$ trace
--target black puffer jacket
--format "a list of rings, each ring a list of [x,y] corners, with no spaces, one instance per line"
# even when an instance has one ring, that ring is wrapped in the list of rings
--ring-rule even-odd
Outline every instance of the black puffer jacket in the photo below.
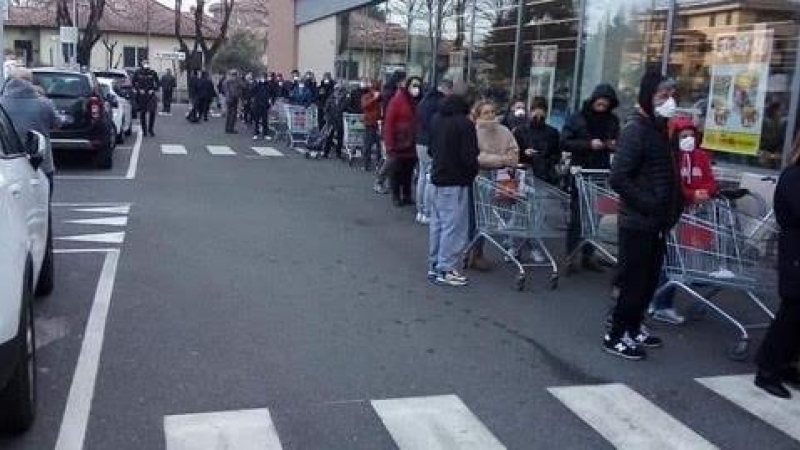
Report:
[[[613,87],[608,84],[600,84],[595,89],[589,99],[585,101],[581,110],[569,117],[562,130],[561,140],[563,150],[571,152],[573,165],[588,169],[608,169],[610,165],[610,154],[614,151],[610,146],[600,150],[593,150],[590,143],[594,139],[599,139],[607,143],[618,138],[620,127],[619,119],[613,112],[619,105],[617,94]],[[611,108],[608,112],[600,114],[593,111],[591,107],[598,98],[605,98],[609,100]]]
[[[468,119],[469,107],[464,99],[456,95],[451,95],[441,101],[439,111],[435,116],[430,131],[429,152],[432,158],[431,181],[436,186],[470,186],[479,172],[478,156],[479,152],[475,125]]]
[[[554,128],[544,123],[538,124],[528,122],[512,130],[520,150],[519,163],[532,166],[534,173],[536,176],[549,182],[555,181],[555,167],[561,156],[559,145],[559,132]],[[524,153],[528,149],[532,149],[538,152],[535,156],[528,156]]]
[[[800,195],[800,165],[796,164],[787,168],[781,176],[775,191],[774,208],[780,229],[779,246],[779,292],[784,301],[800,297]]]
[[[610,178],[611,187],[621,196],[622,206],[619,221],[619,227],[647,231],[667,231],[676,224],[682,212],[682,197],[678,167],[665,130],[654,120],[641,114],[637,113],[624,128],[621,134]]]

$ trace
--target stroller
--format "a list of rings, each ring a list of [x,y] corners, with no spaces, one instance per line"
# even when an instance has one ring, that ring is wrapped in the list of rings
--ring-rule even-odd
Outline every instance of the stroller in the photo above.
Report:
[[[307,151],[305,154],[306,159],[319,159],[326,153],[326,149],[331,147],[334,136],[334,129],[333,124],[327,122],[321,130],[314,129],[309,135],[307,143]]]

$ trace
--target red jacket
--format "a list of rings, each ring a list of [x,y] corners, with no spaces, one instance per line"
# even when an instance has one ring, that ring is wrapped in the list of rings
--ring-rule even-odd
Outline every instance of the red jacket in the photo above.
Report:
[[[385,143],[388,156],[400,159],[411,159],[416,158],[416,129],[417,131],[415,111],[412,98],[405,89],[398,89],[397,93],[392,97],[387,106],[383,124],[383,139]]]
[[[379,94],[378,96],[374,95],[377,91],[371,89],[362,95],[360,102],[364,116],[364,120],[365,126],[373,127],[378,125],[378,122],[381,118],[381,100]]]
[[[718,193],[718,187],[714,176],[710,157],[708,152],[698,146],[694,151],[677,151],[677,156],[682,189],[684,200],[686,204],[691,204],[695,203],[695,196],[697,191],[706,190],[710,197]],[[699,134],[691,119],[680,117],[674,120],[670,125],[670,129],[674,142],[677,142],[677,137],[680,132],[687,129],[693,129],[698,143],[700,140]]]

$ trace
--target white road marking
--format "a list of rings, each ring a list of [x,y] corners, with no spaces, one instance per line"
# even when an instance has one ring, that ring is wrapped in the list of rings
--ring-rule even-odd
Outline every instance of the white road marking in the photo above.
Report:
[[[272,147],[251,147],[253,151],[262,156],[277,157],[281,157],[285,155],[276,149]]]
[[[126,177],[128,179],[135,179],[140,155],[143,134],[141,128],[142,127],[136,127],[136,139],[133,148]]]
[[[547,390],[619,450],[646,450],[691,449],[695,450],[716,449],[718,448],[636,392],[622,384],[599,385],[551,388]]]
[[[89,315],[80,352],[70,388],[64,413],[56,444],[54,450],[82,450],[85,438],[103,344],[106,323],[112,296],[120,252],[116,249],[107,252],[99,278],[93,302]]]
[[[109,253],[113,251],[117,251],[119,249],[109,248],[80,248],[76,249],[54,249],[54,254],[67,254],[88,253]]]
[[[229,146],[215,145],[206,145],[208,150],[212,155],[219,156],[236,155],[236,152],[232,150]]]
[[[82,202],[78,203],[62,202],[54,202],[50,204],[55,207],[104,207],[124,205],[130,205],[126,203],[112,202]]]
[[[164,417],[164,429],[166,440],[166,450],[281,450],[282,446],[268,409],[245,410],[169,416]]]
[[[129,180],[129,178],[121,176],[104,176],[100,175],[96,176],[88,175],[56,175],[55,178],[61,180]]]
[[[482,423],[456,395],[445,395],[441,396],[402,398],[370,401],[372,405],[393,438],[400,450],[497,450],[506,448]]]
[[[56,239],[61,241],[82,242],[102,243],[111,244],[119,244],[123,243],[125,234],[124,232],[111,232],[107,233],[101,233],[77,235],[71,236],[57,237]]]
[[[130,210],[130,205],[126,205],[122,206],[102,206],[82,208],[77,208],[71,210],[77,212],[96,213],[119,214],[129,214]],[[66,205],[69,206],[77,206],[74,204],[72,205]]]
[[[800,442],[800,392],[793,390],[793,399],[787,400],[778,398],[768,394],[753,384],[754,375],[737,375],[733,376],[724,376],[695,379],[701,384],[754,415],[761,420],[780,430]]]
[[[186,147],[184,145],[174,144],[161,144],[161,153],[168,155],[184,155],[188,154]]]
[[[69,223],[77,224],[96,225],[121,226],[126,226],[128,220],[127,216],[115,216],[113,217],[107,217],[93,218],[83,219],[67,220],[64,222]]]

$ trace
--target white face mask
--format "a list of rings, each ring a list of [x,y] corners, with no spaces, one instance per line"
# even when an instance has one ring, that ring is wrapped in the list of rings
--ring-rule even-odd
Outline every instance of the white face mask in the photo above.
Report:
[[[514,110],[514,116],[519,117],[524,117],[525,115],[525,109],[521,108],[518,108]]]
[[[305,84],[303,83],[299,83],[299,88],[301,88],[301,89],[305,87]]]
[[[409,93],[413,96],[416,97],[419,95],[420,91],[421,90],[417,87],[413,87],[409,89]]]
[[[677,107],[676,101],[672,96],[661,105],[655,108],[655,114],[663,118],[671,118],[675,115]]]
[[[693,152],[696,148],[696,141],[694,136],[687,136],[679,141],[679,147],[681,151],[688,152]]]

